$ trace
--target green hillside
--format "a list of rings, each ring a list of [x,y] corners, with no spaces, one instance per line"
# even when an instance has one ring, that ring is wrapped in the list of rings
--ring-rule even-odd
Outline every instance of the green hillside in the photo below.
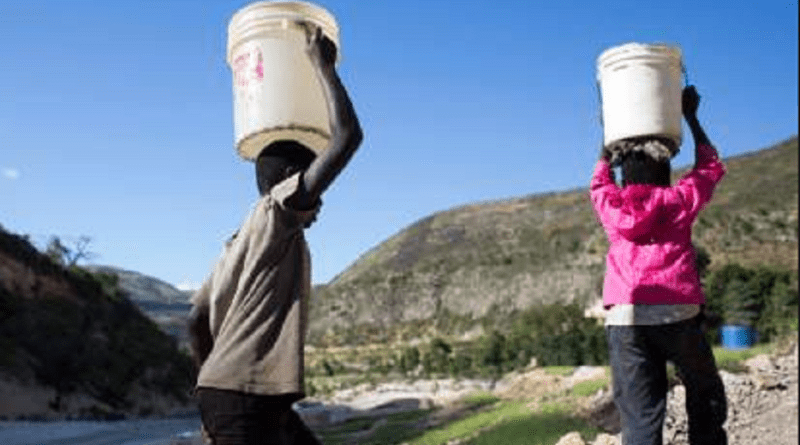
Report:
[[[0,227],[0,378],[27,387],[42,387],[54,390],[54,398],[48,402],[53,414],[101,416],[111,413],[126,414],[148,414],[157,412],[158,400],[171,400],[179,404],[186,403],[191,385],[191,364],[187,355],[178,350],[175,341],[144,316],[117,286],[116,277],[102,274],[95,275],[76,267],[66,268],[39,252],[24,238],[7,232]],[[77,393],[94,401],[84,402],[77,412],[64,401]]]
[[[464,206],[431,215],[406,228],[365,254],[329,284],[317,288],[311,307],[311,343],[320,345],[360,343],[408,339],[427,332],[460,335],[479,325],[486,326],[504,322],[510,314],[537,304],[556,302],[587,303],[598,299],[607,243],[590,206],[587,189],[583,189]],[[712,269],[733,261],[746,265],[765,264],[797,271],[798,145],[794,137],[773,147],[727,160],[728,174],[718,188],[713,201],[702,214],[695,227],[694,242],[710,253]]]

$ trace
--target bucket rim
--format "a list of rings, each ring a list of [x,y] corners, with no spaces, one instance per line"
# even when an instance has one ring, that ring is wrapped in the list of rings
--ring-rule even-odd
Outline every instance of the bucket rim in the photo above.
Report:
[[[630,58],[636,58],[650,56],[665,60],[673,59],[681,63],[682,57],[682,51],[679,45],[675,44],[658,42],[652,43],[629,42],[624,44],[613,46],[603,51],[597,58],[597,63],[598,67],[606,66],[611,63]]]
[[[284,20],[288,20],[295,24],[299,22],[306,22],[320,27],[325,35],[332,40],[339,49],[339,28],[334,15],[324,8],[314,3],[303,1],[257,1],[242,8],[234,13],[228,23],[227,30],[227,54],[229,58],[235,48],[248,39],[268,29],[270,23],[277,23]]]

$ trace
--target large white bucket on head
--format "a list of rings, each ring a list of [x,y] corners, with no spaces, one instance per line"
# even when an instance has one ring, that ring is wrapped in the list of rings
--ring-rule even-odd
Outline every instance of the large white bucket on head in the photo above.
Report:
[[[682,138],[681,124],[682,110],[682,77],[683,69],[681,51],[677,47],[660,44],[629,43],[605,50],[597,59],[597,79],[601,97],[604,145],[627,138],[652,135],[672,139],[679,148]]]
[[[303,144],[318,154],[326,148],[330,137],[330,130],[326,100],[315,71],[306,52],[308,25],[321,28],[324,34],[339,47],[339,31],[334,17],[321,7],[305,2],[275,2],[265,1],[250,4],[235,13],[228,24],[227,60],[233,75],[234,128],[236,149],[243,158],[253,161],[264,147],[277,140],[294,140]]]

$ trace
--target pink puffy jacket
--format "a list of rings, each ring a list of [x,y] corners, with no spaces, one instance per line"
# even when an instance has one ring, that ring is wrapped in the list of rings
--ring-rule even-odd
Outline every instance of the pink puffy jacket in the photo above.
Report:
[[[705,298],[695,266],[695,253],[691,243],[691,228],[700,210],[710,201],[714,189],[726,172],[714,147],[699,145],[696,166],[671,187],[635,184],[620,188],[615,184],[611,168],[607,162],[601,160],[597,165],[590,186],[591,199],[597,216],[608,237],[610,246],[607,258],[603,295],[604,305],[627,304],[659,305],[664,304],[704,304]]]

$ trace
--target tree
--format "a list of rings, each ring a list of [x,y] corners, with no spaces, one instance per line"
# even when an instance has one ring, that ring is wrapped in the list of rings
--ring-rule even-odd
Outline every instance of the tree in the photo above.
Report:
[[[706,311],[724,317],[726,312],[730,309],[725,300],[725,295],[728,291],[729,283],[735,281],[748,282],[753,272],[738,264],[732,263],[712,271],[705,282],[706,304]]]
[[[763,311],[757,326],[763,340],[767,341],[792,331],[797,331],[798,309],[798,292],[796,275],[786,271],[774,271],[773,278],[771,282],[771,288],[765,291],[764,306]]]
[[[491,370],[494,378],[498,378],[503,369],[503,364],[505,360],[504,356],[506,339],[504,335],[497,331],[492,331],[488,336],[484,337],[481,350],[480,363]]]
[[[711,273],[705,283],[707,309],[722,315],[727,324],[738,324],[756,327],[762,335],[762,340],[767,340],[772,336],[777,335],[788,330],[792,323],[797,321],[797,283],[796,276],[788,271],[762,266],[755,269],[749,269],[737,264],[728,264]]]
[[[91,237],[83,235],[76,240],[70,243],[71,246],[66,245],[59,236],[52,236],[49,241],[46,249],[45,254],[58,264],[65,267],[70,267],[75,266],[80,260],[87,260],[96,257],[95,253],[88,250],[91,243]]]
[[[722,299],[725,306],[724,312],[725,322],[728,324],[748,326],[754,326],[756,322],[759,318],[763,307],[763,294],[759,293],[756,284],[752,278],[749,280],[742,280],[737,278],[728,283]]]
[[[452,351],[452,347],[441,338],[437,337],[432,340],[430,348],[431,359],[432,361],[433,370],[437,372],[447,372],[450,367],[450,355]]]
[[[420,353],[418,348],[414,346],[407,348],[402,352],[398,361],[401,372],[405,373],[410,371],[414,371],[420,363]]]

